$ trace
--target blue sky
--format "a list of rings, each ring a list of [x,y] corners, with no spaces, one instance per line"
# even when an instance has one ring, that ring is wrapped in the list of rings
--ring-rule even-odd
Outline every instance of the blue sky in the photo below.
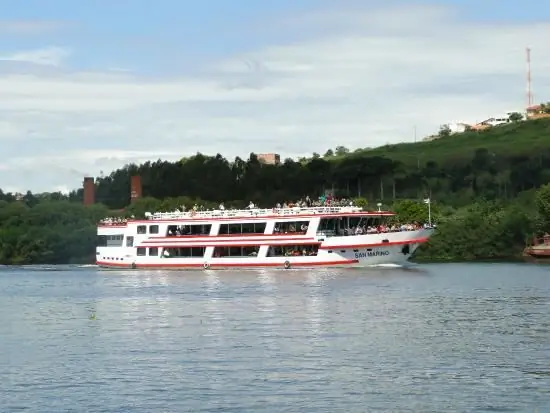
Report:
[[[231,158],[252,152],[277,151],[284,157],[306,155],[342,144],[354,148],[412,140],[414,126],[422,137],[435,132],[441,124],[456,121],[476,122],[508,110],[520,110],[525,104],[525,46],[532,47],[535,101],[550,100],[550,57],[545,40],[550,32],[550,5],[535,1],[516,3],[503,0],[419,2],[353,0],[235,1],[92,1],[88,2],[24,0],[3,5],[0,27],[0,188],[7,190],[63,190],[79,186],[83,175],[106,173],[129,162],[141,162],[148,159],[177,159],[199,151],[211,154],[219,152]]]

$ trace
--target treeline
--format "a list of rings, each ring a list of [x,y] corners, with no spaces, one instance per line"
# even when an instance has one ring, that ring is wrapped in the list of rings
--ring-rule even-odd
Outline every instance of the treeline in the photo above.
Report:
[[[43,264],[92,263],[95,257],[95,246],[97,222],[109,213],[108,209],[101,205],[86,207],[78,203],[64,200],[44,200],[30,205],[26,203],[24,199],[12,202],[0,201],[0,265]]]
[[[0,264],[40,264],[93,263],[97,222],[107,216],[141,216],[145,211],[172,210],[191,199],[178,197],[159,200],[152,198],[143,198],[123,211],[110,211],[102,205],[87,207],[75,202],[46,200],[29,207],[23,200],[9,203],[0,201]],[[536,233],[550,228],[550,185],[545,185],[537,191],[526,192],[513,201],[478,201],[467,206],[457,208],[437,202],[432,203],[432,218],[438,225],[435,235],[416,252],[415,260],[420,261],[431,261],[498,260],[519,258],[526,242]],[[416,200],[401,200],[387,206],[398,213],[398,220],[405,222],[417,221],[425,223],[428,219],[428,210],[425,204]]]
[[[140,215],[147,211],[171,210],[182,205],[189,207],[196,203],[214,206],[222,202],[227,206],[245,207],[250,201],[269,208],[278,202],[293,201],[308,195],[315,197],[328,190],[338,197],[358,198],[373,205],[379,202],[399,213],[402,219],[407,221],[427,212],[420,200],[428,196],[433,200],[434,217],[440,224],[437,233],[428,245],[419,250],[418,259],[433,260],[492,259],[517,257],[531,234],[549,229],[541,211],[537,189],[550,181],[550,120],[538,120],[496,127],[482,132],[469,132],[423,143],[390,145],[379,148],[352,152],[342,146],[307,159],[287,159],[279,165],[263,165],[253,153],[245,160],[238,158],[231,162],[221,155],[209,156],[200,154],[174,162],[158,161],[126,166],[98,179],[96,185],[96,198],[99,204],[89,209],[82,206],[82,190],[77,190],[66,196],[59,194],[31,194],[17,195],[0,192],[0,263],[57,263],[93,259],[93,246],[97,220],[102,216],[119,214]],[[141,175],[144,198],[129,207],[131,175]]]
[[[385,150],[359,151],[352,153],[341,147],[323,157],[316,155],[308,159],[287,159],[279,165],[264,165],[252,153],[247,160],[236,158],[232,163],[221,155],[209,156],[200,154],[174,162],[159,161],[136,165],[128,165],[97,181],[97,200],[113,209],[124,208],[129,202],[130,175],[141,175],[144,196],[160,199],[185,195],[191,198],[211,201],[216,203],[234,201],[243,205],[251,201],[268,206],[279,202],[298,199],[306,195],[314,196],[329,190],[337,196],[360,197],[389,204],[400,199],[416,199],[428,196],[450,205],[466,205],[478,199],[493,200],[514,198],[521,192],[539,187],[550,180],[550,121],[540,120],[519,125],[506,125],[482,132],[473,132],[421,144],[411,144],[406,158],[401,145],[388,146]],[[522,127],[527,129],[530,136],[536,133],[539,144],[531,146],[528,153],[522,140]],[[491,140],[508,143],[508,150],[504,151]],[[460,153],[454,150],[462,141],[469,143],[469,147],[460,147]],[[478,144],[485,143],[487,147],[474,147],[473,140]],[[418,153],[416,147],[425,148],[424,154]],[[539,142],[544,138],[544,148]]]

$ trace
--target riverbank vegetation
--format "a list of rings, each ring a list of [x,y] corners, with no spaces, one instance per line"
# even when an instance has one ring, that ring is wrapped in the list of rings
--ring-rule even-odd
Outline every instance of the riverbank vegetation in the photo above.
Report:
[[[468,132],[428,142],[397,144],[351,152],[343,146],[327,151],[323,156],[315,154],[306,159],[287,159],[279,165],[264,165],[252,153],[247,160],[237,158],[231,162],[221,155],[209,156],[198,154],[175,162],[153,161],[140,165],[128,165],[97,180],[96,197],[98,205],[82,207],[82,189],[65,196],[58,194],[33,194],[19,195],[0,193],[0,264],[84,262],[93,259],[95,224],[103,216],[121,214],[138,216],[146,211],[171,210],[182,205],[190,207],[196,203],[214,207],[223,201],[226,206],[244,206],[251,201],[268,208],[279,202],[296,200],[306,195],[315,196],[328,191],[339,197],[359,198],[372,205],[382,202],[386,208],[396,210],[403,221],[427,220],[427,207],[420,200],[430,197],[434,219],[439,225],[437,233],[432,240],[418,251],[416,259],[424,261],[445,260],[504,259],[518,257],[526,241],[534,233],[549,229],[550,208],[544,206],[550,190],[544,185],[550,182],[550,119],[542,119],[501,126],[478,132]],[[141,175],[144,198],[129,206],[130,196],[130,179],[132,175]]]

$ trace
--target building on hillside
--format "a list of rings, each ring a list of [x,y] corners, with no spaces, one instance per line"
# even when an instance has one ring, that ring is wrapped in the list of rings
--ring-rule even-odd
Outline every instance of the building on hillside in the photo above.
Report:
[[[502,115],[491,117],[473,125],[471,127],[472,130],[477,130],[477,131],[486,129],[492,127],[510,123],[513,122],[513,118],[512,114],[520,112],[513,111],[509,111]],[[519,120],[525,119],[524,115],[520,113],[523,117]]]
[[[475,131],[479,131],[487,129],[491,127],[491,125],[483,123],[478,123],[471,125],[471,130]]]
[[[550,105],[546,104],[540,104],[538,105],[534,105],[526,108],[526,115],[528,119],[533,119],[546,118],[550,117],[550,114],[547,108],[547,105],[550,109]]]
[[[470,125],[462,122],[457,122],[459,123],[451,123],[447,124],[448,129],[449,127],[450,132],[454,134],[457,133],[462,133],[467,131],[470,127]]]
[[[267,153],[263,154],[257,154],[257,159],[262,163],[272,165],[276,165],[280,164],[280,156],[279,154],[271,153]]]

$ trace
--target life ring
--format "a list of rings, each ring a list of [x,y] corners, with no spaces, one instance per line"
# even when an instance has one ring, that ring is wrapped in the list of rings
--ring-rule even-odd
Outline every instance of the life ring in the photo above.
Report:
[[[136,269],[136,265],[134,261],[131,265],[131,269]]]
[[[204,263],[203,266],[203,268],[207,270],[208,268],[209,270],[210,266],[208,263]]]
[[[285,261],[284,264],[284,268],[286,269],[290,269],[291,265],[289,261]]]

